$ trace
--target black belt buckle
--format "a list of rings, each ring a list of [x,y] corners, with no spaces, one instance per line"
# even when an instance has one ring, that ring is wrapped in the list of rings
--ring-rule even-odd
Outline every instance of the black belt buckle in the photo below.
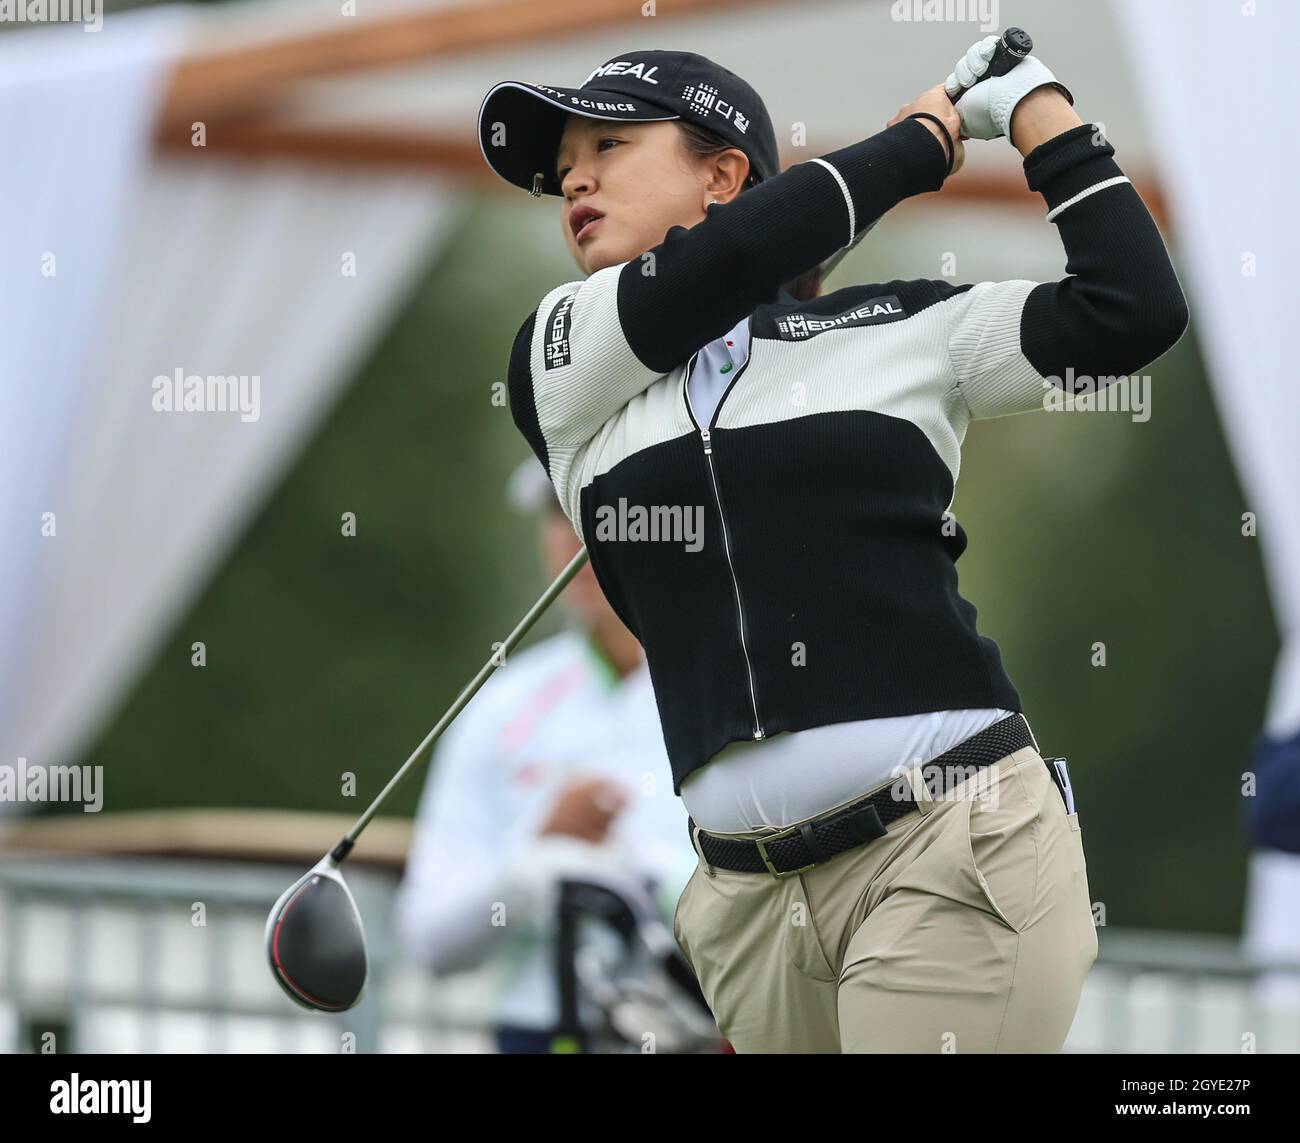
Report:
[[[807,871],[837,856],[841,853],[884,836],[887,832],[875,805],[868,799],[864,803],[829,817],[817,818],[755,841],[764,865],[774,878],[781,879]],[[796,834],[801,835],[813,861],[794,870],[780,871],[775,867],[766,848],[766,844]],[[826,825],[832,822],[854,839],[848,846],[837,847],[833,852],[828,852],[816,836],[815,830],[818,825]]]
[[[799,874],[815,867],[816,861],[793,870],[783,871],[778,870],[773,863],[766,847],[768,843],[792,836],[800,832],[803,826],[795,825],[761,839],[754,839],[760,858],[764,865],[774,878],[781,879]]]

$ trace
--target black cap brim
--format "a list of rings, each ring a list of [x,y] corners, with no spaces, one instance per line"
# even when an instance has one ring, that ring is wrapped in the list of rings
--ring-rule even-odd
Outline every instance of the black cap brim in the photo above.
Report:
[[[534,190],[536,176],[541,173],[540,193],[558,196],[563,192],[555,172],[557,151],[569,113],[595,119],[642,122],[680,119],[680,115],[616,92],[605,92],[591,88],[544,88],[514,81],[505,81],[494,86],[485,97],[479,111],[478,128],[480,147],[488,165],[503,179],[530,192]],[[494,144],[493,135],[497,123],[504,125],[504,142]]]

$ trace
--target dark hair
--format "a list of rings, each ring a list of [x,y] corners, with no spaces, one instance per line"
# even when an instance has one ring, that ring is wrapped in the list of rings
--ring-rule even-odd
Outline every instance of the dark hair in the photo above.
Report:
[[[694,122],[682,120],[676,120],[683,147],[688,154],[697,157],[709,157],[734,148],[734,144],[730,143],[706,128]],[[822,284],[820,267],[814,267],[786,284],[784,288],[801,301],[808,301],[818,296]],[[759,184],[762,178],[756,173],[751,171],[743,185],[741,193]]]

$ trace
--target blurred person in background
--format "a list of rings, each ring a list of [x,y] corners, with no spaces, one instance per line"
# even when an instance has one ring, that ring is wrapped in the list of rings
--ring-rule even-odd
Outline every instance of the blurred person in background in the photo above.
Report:
[[[588,563],[574,576],[561,597],[572,624],[565,632],[513,653],[445,734],[434,754],[414,826],[414,840],[396,905],[398,937],[409,957],[440,977],[492,965],[496,969],[491,1018],[497,1049],[507,1054],[557,1051],[559,1005],[553,940],[558,886],[564,878],[641,885],[667,923],[696,862],[683,808],[666,780],[667,758],[650,678],[640,644],[611,610]],[[537,514],[542,561],[547,581],[559,574],[581,547],[539,463],[530,455],[515,469],[507,493],[516,510]],[[596,1016],[589,1000],[583,1000],[584,1029]],[[589,1036],[561,1050],[590,1049]]]

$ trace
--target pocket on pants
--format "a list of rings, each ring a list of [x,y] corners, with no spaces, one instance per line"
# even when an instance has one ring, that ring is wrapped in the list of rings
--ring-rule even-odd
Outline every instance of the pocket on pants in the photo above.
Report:
[[[788,879],[788,892],[784,899],[785,949],[789,961],[804,975],[816,981],[829,982],[838,979],[838,973],[832,966],[826,953],[813,911],[804,876],[800,874]]]
[[[1070,839],[1073,846],[1077,862],[1075,872],[1086,884],[1087,866],[1082,838],[1081,825],[1078,811],[1067,815],[1065,819],[1068,826]]]
[[[1099,952],[1099,941],[1095,919],[1093,915],[1090,889],[1087,874],[1087,864],[1082,839],[1081,824],[1078,811],[1066,816],[1071,838],[1076,849],[1078,864],[1075,871],[1079,883],[1082,906],[1086,911],[1087,926],[1090,934],[1090,951],[1086,951],[1088,965],[1094,963]]]
[[[1058,796],[1042,762],[1011,767],[986,789],[987,798],[974,791],[966,797],[962,817],[965,827],[967,856],[986,908],[1013,932],[1021,933],[1033,917],[1037,892],[1039,867],[1038,830],[1045,782],[1053,796]],[[1030,775],[1041,777],[1041,783],[1033,780]]]
[[[682,939],[682,932],[679,922],[682,906],[700,870],[698,864],[679,895],[672,918],[672,932],[679,950],[690,965],[691,963],[690,954]]]

